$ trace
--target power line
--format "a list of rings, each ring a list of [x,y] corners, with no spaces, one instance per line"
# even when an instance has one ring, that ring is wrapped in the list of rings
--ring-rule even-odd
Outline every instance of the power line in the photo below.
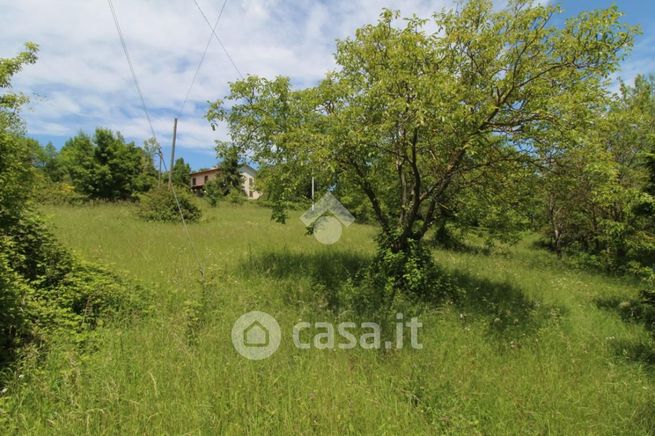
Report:
[[[134,84],[140,97],[141,103],[151,131],[152,136],[155,140],[157,145],[157,150],[165,171],[172,171],[172,168],[168,169],[166,167],[164,156],[151,121],[148,109],[135,72],[119,22],[117,13],[111,0],[107,0],[113,17],[115,26],[119,36],[123,50],[130,68]],[[190,234],[186,220],[177,194],[173,185],[171,185],[171,189],[185,232],[190,248],[194,255],[204,285],[205,269],[201,261]]]
[[[209,37],[203,53],[196,69],[191,83],[187,91],[184,101],[178,114],[178,118],[180,118],[188,101],[193,87],[197,79],[198,74],[201,67],[206,57],[208,50],[210,46],[217,27],[222,16],[228,0],[224,0],[223,4],[221,8],[218,16],[212,28],[212,32]]]
[[[120,39],[121,45],[129,66],[134,84],[140,99],[152,135],[156,140],[156,135],[152,123],[146,103],[137,78],[133,64],[131,60],[123,34],[119,23],[118,16],[111,0],[107,0],[113,17],[114,23]]]
[[[207,17],[198,3],[197,0],[193,0],[196,6],[203,18],[207,24],[212,30],[212,34],[213,36],[221,47],[229,60],[231,64],[239,76],[240,76],[243,80],[244,76],[236,65],[232,57],[215,31]]]

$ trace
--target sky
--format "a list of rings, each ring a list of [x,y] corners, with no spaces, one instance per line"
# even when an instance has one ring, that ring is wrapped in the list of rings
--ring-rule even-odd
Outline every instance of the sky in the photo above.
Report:
[[[425,17],[455,3],[451,0],[112,0],[157,137],[165,153],[169,154],[174,118],[179,117],[176,155],[184,158],[195,169],[216,165],[214,141],[230,139],[225,129],[212,130],[204,116],[208,101],[228,95],[228,83],[237,80],[240,72],[272,78],[277,75],[289,76],[296,87],[312,86],[334,67],[335,40],[351,36],[357,27],[375,22],[382,8],[399,9],[405,16],[413,14]],[[39,62],[27,67],[15,77],[13,88],[30,96],[31,102],[23,114],[29,136],[61,147],[67,139],[81,131],[91,133],[98,126],[120,131],[125,138],[141,145],[151,134],[106,0],[0,0],[0,57],[14,56],[28,39],[40,45]],[[637,37],[634,50],[623,63],[618,76],[629,82],[639,73],[655,73],[655,2],[622,0],[615,2],[624,13],[624,21],[642,26],[643,34]],[[587,1],[560,1],[565,17],[575,15],[584,9],[608,7],[612,2],[603,0]],[[216,32],[226,50],[211,38],[211,30],[195,3],[196,1],[212,25],[225,4]],[[190,87],[206,46],[207,52],[194,84]],[[190,88],[188,103],[182,107]]]

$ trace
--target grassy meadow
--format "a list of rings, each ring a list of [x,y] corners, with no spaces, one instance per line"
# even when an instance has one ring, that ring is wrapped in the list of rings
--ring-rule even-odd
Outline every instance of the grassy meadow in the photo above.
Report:
[[[623,322],[616,313],[599,307],[598,301],[633,297],[640,288],[636,282],[566,268],[551,254],[535,248],[530,236],[516,246],[499,248],[488,254],[434,250],[434,257],[466,292],[460,302],[432,307],[422,315],[421,350],[406,349],[388,352],[361,350],[297,350],[291,340],[291,328],[297,321],[336,321],[327,307],[331,293],[373,253],[375,228],[356,224],[344,230],[340,242],[326,247],[306,234],[296,211],[285,226],[271,222],[269,210],[252,204],[221,206],[205,210],[203,222],[189,226],[193,250],[181,225],[148,223],[137,220],[130,205],[101,205],[82,207],[43,207],[42,211],[60,241],[84,259],[100,262],[149,287],[155,293],[150,315],[130,323],[100,327],[85,353],[75,344],[59,343],[44,357],[25,360],[0,400],[0,427],[7,433],[44,434],[434,434],[652,434],[655,428],[655,374],[649,336],[641,326]],[[230,339],[231,326],[241,314],[253,310],[267,311],[277,319],[283,331],[281,348],[267,360],[249,361],[235,352]],[[200,280],[198,259],[205,268],[205,287]]]

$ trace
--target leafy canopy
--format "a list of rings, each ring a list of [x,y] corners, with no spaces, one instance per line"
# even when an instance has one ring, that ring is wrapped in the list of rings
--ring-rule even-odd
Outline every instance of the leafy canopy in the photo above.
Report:
[[[60,153],[61,163],[66,170],[73,184],[78,191],[92,198],[112,200],[129,199],[136,193],[146,191],[154,184],[155,173],[151,158],[144,149],[139,148],[133,142],[127,143],[119,132],[115,133],[107,129],[98,128],[92,137],[81,133],[67,141]]]
[[[420,240],[439,218],[440,209],[459,194],[473,177],[488,177],[478,169],[530,162],[538,156],[537,150],[558,146],[587,126],[587,122],[604,91],[603,84],[632,43],[635,29],[621,23],[617,7],[583,13],[557,28],[551,20],[559,7],[538,5],[526,0],[511,1],[504,10],[494,11],[491,1],[471,0],[459,9],[436,13],[429,20],[414,16],[398,23],[399,14],[385,9],[377,23],[357,29],[355,37],[337,42],[336,61],[339,69],[329,73],[317,87],[293,91],[288,78],[267,79],[251,76],[231,84],[231,95],[213,103],[207,115],[210,123],[227,122],[233,141],[263,168],[268,169],[276,181],[270,194],[282,209],[294,188],[314,174],[320,180],[338,180],[364,193],[383,232],[393,250],[406,250],[410,240]]]

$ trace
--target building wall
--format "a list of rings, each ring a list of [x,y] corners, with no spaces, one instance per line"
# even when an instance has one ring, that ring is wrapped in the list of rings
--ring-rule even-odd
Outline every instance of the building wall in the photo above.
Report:
[[[255,172],[248,167],[241,167],[241,173],[243,180],[243,188],[246,195],[248,199],[256,200],[261,197],[262,193],[256,190],[256,176]]]
[[[248,199],[256,200],[261,197],[262,193],[256,190],[256,172],[249,167],[245,166],[242,167],[240,172],[243,179],[242,182],[242,187],[245,194]],[[207,182],[216,178],[219,172],[219,169],[216,168],[191,174],[190,187],[193,189],[202,189]]]

